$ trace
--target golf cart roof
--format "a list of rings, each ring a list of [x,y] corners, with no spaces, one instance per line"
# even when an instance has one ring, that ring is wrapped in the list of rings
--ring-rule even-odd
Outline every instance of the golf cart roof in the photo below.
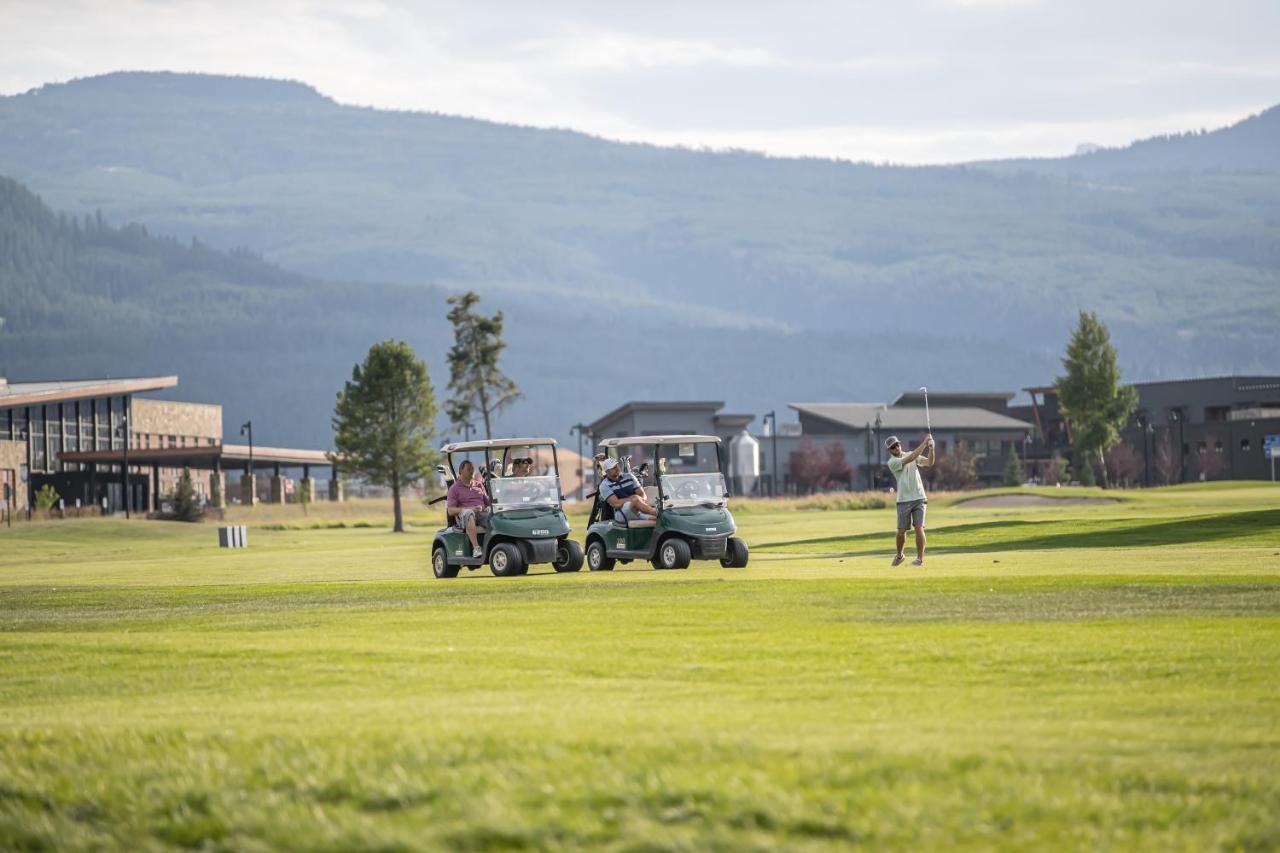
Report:
[[[528,437],[524,438],[513,438],[457,442],[444,445],[440,451],[444,453],[463,452],[477,450],[500,449],[513,447],[538,446],[556,446],[555,439],[547,437]]]
[[[700,435],[650,435],[648,436],[638,436],[609,438],[600,442],[599,447],[612,447],[636,445],[666,445],[712,443],[718,444],[722,441],[718,436]]]

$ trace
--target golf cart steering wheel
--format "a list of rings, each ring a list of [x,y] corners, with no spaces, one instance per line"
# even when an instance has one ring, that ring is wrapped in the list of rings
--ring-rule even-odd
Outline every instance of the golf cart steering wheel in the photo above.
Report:
[[[676,485],[673,491],[675,497],[682,499],[697,499],[700,495],[700,484],[696,481],[684,481]]]

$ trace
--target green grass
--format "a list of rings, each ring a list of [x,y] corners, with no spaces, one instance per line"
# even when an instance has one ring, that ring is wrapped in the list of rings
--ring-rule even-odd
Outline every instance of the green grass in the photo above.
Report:
[[[635,850],[887,847],[1275,849],[1280,843],[1280,488],[1255,486],[1132,493],[1121,504],[982,509],[936,500],[930,514],[932,553],[926,570],[890,569],[892,510],[750,511],[739,517],[754,554],[746,571],[705,564],[674,574],[629,568],[602,575],[428,578],[425,527],[397,537],[382,528],[252,529],[248,551],[219,551],[212,527],[109,520],[22,525],[0,533],[0,849],[410,849],[609,848]]]

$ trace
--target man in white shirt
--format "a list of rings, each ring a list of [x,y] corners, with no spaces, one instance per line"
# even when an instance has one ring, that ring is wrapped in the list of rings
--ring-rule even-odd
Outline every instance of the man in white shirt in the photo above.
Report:
[[[934,443],[931,434],[927,434],[918,447],[909,453],[904,454],[899,439],[893,435],[884,441],[890,455],[887,465],[897,481],[897,522],[896,555],[891,565],[896,567],[904,561],[905,534],[908,527],[914,527],[917,552],[917,557],[910,565],[919,567],[924,565],[926,539],[924,531],[927,500],[918,468],[933,466],[935,458]]]

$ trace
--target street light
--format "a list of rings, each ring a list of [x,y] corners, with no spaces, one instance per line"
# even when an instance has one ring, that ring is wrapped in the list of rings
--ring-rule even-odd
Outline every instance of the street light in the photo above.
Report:
[[[248,439],[249,452],[248,473],[250,482],[249,503],[251,508],[256,500],[256,485],[254,471],[254,454],[253,431],[252,421],[250,420],[241,426],[240,431],[241,436],[247,435]]]
[[[579,490],[579,500],[585,501],[585,459],[583,455],[583,444],[585,436],[590,433],[587,425],[581,423],[577,423],[570,428],[571,435],[576,432],[578,437],[579,473],[580,477]]]
[[[882,449],[880,436],[882,425],[882,419],[881,412],[877,411],[874,423],[875,433],[876,457],[876,474],[878,474],[881,463],[882,455]]]
[[[462,427],[464,434],[464,441],[471,441],[471,433],[474,428],[473,424],[469,422],[462,423]]]
[[[1168,420],[1170,424],[1178,423],[1178,451],[1177,455],[1178,463],[1178,482],[1182,482],[1183,478],[1184,461],[1185,453],[1184,424],[1181,411],[1177,409],[1170,409],[1168,412]]]
[[[123,455],[122,478],[125,513],[127,519],[131,517],[131,499],[129,477],[129,437],[128,402],[122,414],[121,424],[118,431],[123,437],[124,442]]]
[[[772,490],[775,497],[779,495],[778,484],[777,427],[776,410],[772,410],[763,417],[770,421],[771,428],[770,432],[772,448],[771,452],[772,456]]]
[[[868,479],[868,492],[874,489],[872,480],[873,474],[873,470],[871,462],[872,442],[872,430],[871,423],[867,421],[865,435],[865,450]]]
[[[1154,428],[1150,420],[1149,416],[1143,413],[1139,413],[1136,417],[1142,436],[1144,453],[1144,487],[1150,488],[1150,462],[1149,439],[1153,434]]]

